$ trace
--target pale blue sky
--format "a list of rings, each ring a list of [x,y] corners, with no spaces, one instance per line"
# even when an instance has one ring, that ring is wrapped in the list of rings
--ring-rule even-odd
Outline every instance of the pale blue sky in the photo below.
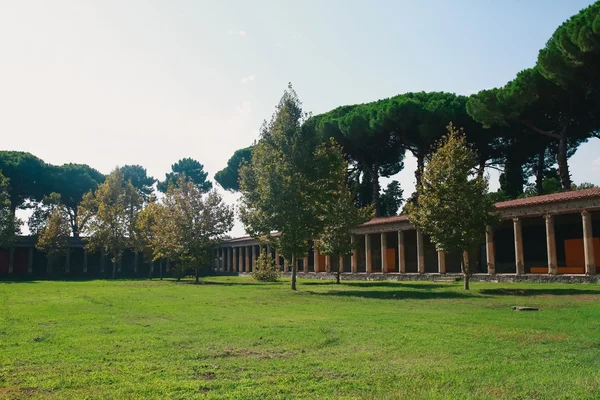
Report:
[[[117,165],[137,163],[146,167],[153,176],[163,178],[171,163],[183,157],[192,157],[204,163],[211,176],[224,166],[234,150],[255,141],[262,120],[270,117],[287,83],[292,81],[307,111],[321,113],[343,104],[367,102],[409,91],[447,91],[465,94],[505,84],[520,70],[534,65],[537,53],[560,23],[592,2],[588,0],[489,1],[485,0],[353,1],[111,1],[22,1],[0,0],[0,127],[2,148],[29,151],[51,163],[85,162],[107,174]],[[600,183],[600,139],[584,144],[570,161],[573,180]],[[414,188],[414,160],[407,158],[406,168],[398,177],[408,196]],[[493,188],[497,187],[497,173],[491,172]],[[227,201],[235,202],[236,195],[226,194]],[[232,234],[244,233],[238,223]]]

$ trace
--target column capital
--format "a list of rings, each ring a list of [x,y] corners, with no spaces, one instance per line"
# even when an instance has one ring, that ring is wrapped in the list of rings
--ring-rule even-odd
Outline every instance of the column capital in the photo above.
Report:
[[[513,220],[514,223],[520,222],[521,218],[519,217],[515,217],[511,219]]]
[[[547,214],[543,216],[546,221],[550,221],[553,220],[555,215],[553,214]]]
[[[589,211],[585,210],[582,210],[581,213],[582,217],[587,218],[591,215],[590,214]]]

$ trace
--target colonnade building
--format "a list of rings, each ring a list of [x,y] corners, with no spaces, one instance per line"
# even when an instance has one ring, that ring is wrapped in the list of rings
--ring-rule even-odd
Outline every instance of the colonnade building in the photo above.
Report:
[[[501,223],[494,227],[488,226],[481,246],[469,253],[470,264],[475,274],[491,276],[546,275],[596,276],[596,263],[600,261],[600,188],[587,189],[519,199],[496,203],[495,208]],[[336,270],[339,265],[342,272],[356,274],[387,274],[391,276],[430,275],[461,273],[461,255],[437,250],[429,238],[413,226],[405,215],[388,217],[375,218],[357,227],[353,232],[353,240],[357,245],[352,255],[333,260],[319,253],[318,248],[311,248],[304,257],[297,260],[298,273],[325,273]],[[253,271],[261,247],[266,248],[284,272],[290,272],[289,262],[282,258],[275,247],[263,244],[251,237],[242,237],[223,241],[215,255],[214,266],[219,272],[248,273]]]

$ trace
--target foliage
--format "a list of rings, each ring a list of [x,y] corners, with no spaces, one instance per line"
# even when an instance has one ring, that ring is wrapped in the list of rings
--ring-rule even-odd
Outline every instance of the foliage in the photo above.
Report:
[[[39,201],[45,195],[50,193],[49,182],[47,178],[47,165],[40,159],[29,153],[17,151],[0,151],[0,169],[5,177],[9,179],[10,185],[8,189],[9,198],[13,215],[17,208],[26,206],[26,201]]]
[[[280,275],[279,271],[275,264],[274,260],[264,249],[260,254],[256,261],[256,268],[252,271],[252,277],[256,280],[262,282],[275,282],[279,279]]]
[[[401,208],[403,201],[403,192],[398,181],[394,180],[389,183],[386,189],[381,196],[380,201],[380,211],[379,215],[384,216],[395,216]]]
[[[321,254],[328,255],[336,259],[342,256],[350,255],[354,247],[351,240],[351,230],[372,218],[374,214],[372,206],[359,208],[355,206],[353,194],[346,185],[347,162],[341,148],[332,138],[328,146],[318,148],[316,156],[320,158],[328,159],[330,179],[332,183],[325,195],[324,211],[322,215],[323,227],[316,239],[314,244]],[[340,269],[338,265],[337,274],[339,282]]]
[[[64,207],[67,214],[69,223],[74,237],[79,237],[80,228],[86,224],[87,220],[82,220],[78,212],[78,208],[83,198],[87,193],[92,192],[97,189],[98,185],[104,182],[105,176],[95,169],[83,164],[74,164],[70,163],[59,166],[48,166],[47,171],[50,182],[50,187],[52,191],[50,195],[55,194],[59,196],[60,204]],[[56,196],[53,200],[46,195],[33,213],[38,212],[40,208],[47,208],[53,204],[56,204]],[[53,212],[50,210],[42,211],[49,215]]]
[[[236,150],[232,157],[227,161],[227,167],[217,172],[214,177],[215,181],[221,185],[225,190],[234,191],[240,191],[239,182],[239,170],[244,162],[251,162],[252,158],[252,146],[241,149]]]
[[[116,276],[116,265],[120,260],[122,254],[125,249],[133,246],[133,234],[138,211],[142,204],[142,198],[130,182],[125,182],[123,172],[117,167],[97,189],[93,195],[86,195],[79,208],[79,214],[89,219],[84,232],[90,236],[86,239],[86,247],[93,250],[101,250],[112,255],[113,266],[112,277]]]
[[[131,183],[134,188],[137,189],[144,202],[148,201],[153,192],[153,185],[157,180],[151,176],[148,176],[146,169],[140,165],[125,165],[120,168],[124,176],[124,180]]]
[[[213,259],[214,251],[227,232],[233,227],[234,208],[225,204],[221,196],[214,190],[206,194],[203,188],[181,175],[177,184],[170,186],[160,205],[152,205],[152,209],[143,215],[144,220],[140,224],[148,232],[145,236],[146,242],[152,248],[154,259],[168,259],[176,262],[176,269],[180,274],[183,270],[194,268],[196,272],[196,281],[198,281],[199,269],[210,265]]]
[[[28,221],[28,226],[29,230],[32,235],[39,235],[45,227],[53,214],[58,210],[62,214],[66,213],[60,194],[54,192],[47,196],[44,196],[40,202],[36,206]]]
[[[422,185],[418,190],[419,194],[417,204],[410,206],[409,220],[424,233],[429,235],[438,249],[447,252],[457,252],[462,255],[480,241],[486,225],[492,222],[493,204],[487,195],[488,185],[487,177],[483,177],[477,174],[477,159],[475,153],[467,143],[465,135],[450,124],[448,128],[448,135],[442,139],[436,152],[431,155],[424,173]],[[463,264],[463,272],[465,279],[465,289],[469,289],[469,278],[471,270],[465,256]]]
[[[46,254],[50,264],[55,256],[64,253],[68,251],[68,242],[71,232],[71,228],[67,214],[65,212],[63,207],[55,207],[46,223],[41,229],[38,234],[36,246],[37,249],[46,253]]]
[[[17,219],[11,209],[11,204],[9,194],[9,179],[5,177],[1,172],[0,175],[0,247],[8,247],[14,239],[16,235],[20,233],[20,229],[21,221]]]
[[[292,267],[292,289],[296,290],[296,260],[308,252],[309,242],[319,233],[322,227],[322,221],[324,198],[331,184],[328,168],[330,164],[324,152],[317,151],[322,144],[314,129],[308,129],[302,125],[307,116],[303,112],[297,95],[290,85],[283,95],[270,122],[264,123],[261,129],[261,138],[253,150],[251,162],[244,165],[240,170],[240,186],[242,194],[240,212],[240,217],[250,235],[256,237],[269,237]],[[280,232],[277,236],[271,238],[271,232]]]
[[[165,180],[158,183],[158,190],[164,193],[166,193],[170,185],[177,185],[182,182],[181,177],[185,176],[187,180],[196,185],[201,192],[205,193],[211,190],[212,184],[210,181],[206,180],[208,173],[204,171],[204,166],[199,162],[190,158],[183,158],[171,166],[172,172],[167,173],[165,176]]]

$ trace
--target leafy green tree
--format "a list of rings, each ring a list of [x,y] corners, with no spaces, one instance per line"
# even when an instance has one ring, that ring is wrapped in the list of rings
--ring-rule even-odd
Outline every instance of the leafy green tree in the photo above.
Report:
[[[196,282],[198,282],[200,268],[210,265],[216,248],[233,225],[234,209],[223,202],[222,196],[213,190],[206,194],[202,188],[181,176],[177,184],[170,186],[156,215],[158,222],[154,227],[154,236],[149,239],[154,252],[154,259],[165,258],[175,261],[180,271],[190,268],[194,268],[196,272]]]
[[[35,236],[40,234],[41,232],[46,226],[52,215],[57,211],[64,214],[65,210],[60,194],[54,192],[49,195],[44,197],[36,206],[28,221],[28,227],[31,234]]]
[[[328,170],[329,160],[321,157],[317,150],[322,144],[315,130],[302,126],[307,116],[303,111],[297,95],[290,85],[283,95],[269,123],[265,122],[262,127],[260,140],[253,150],[251,163],[244,164],[240,170],[240,187],[242,194],[240,212],[240,217],[250,235],[260,238],[264,237],[276,245],[283,257],[291,262],[292,274],[291,288],[296,291],[296,260],[308,252],[310,241],[319,233],[322,226],[323,198],[328,189]],[[270,234],[277,231],[281,234],[275,236]]]
[[[10,190],[9,179],[5,177],[1,172],[0,175],[0,247],[9,247],[16,235],[20,234],[20,229],[21,221],[16,218],[12,210],[10,199],[9,190]]]
[[[403,190],[400,186],[399,182],[394,180],[388,184],[386,189],[381,196],[380,203],[380,216],[393,216],[398,214],[398,212],[401,208],[403,201]]]
[[[221,185],[225,190],[234,191],[239,191],[239,169],[244,162],[251,162],[252,156],[252,146],[237,150],[236,150],[232,157],[227,161],[227,167],[217,172],[214,177],[215,181]]]
[[[10,185],[8,190],[10,203],[13,214],[15,214],[16,209],[20,207],[26,207],[27,201],[35,202],[41,200],[43,196],[50,193],[49,181],[47,178],[47,165],[40,159],[29,153],[17,151],[0,151],[0,169],[5,177],[9,179]]]
[[[162,236],[160,221],[167,221],[167,218],[162,218],[160,213],[165,211],[160,204],[151,198],[149,203],[140,211],[135,222],[135,231],[133,248],[137,251],[142,252],[144,256],[144,260],[150,264],[149,269],[149,277],[152,278],[153,271],[152,264],[156,259],[155,254],[167,254],[171,258],[175,255],[175,250],[170,251],[164,248],[166,244],[159,240]]]
[[[132,213],[132,209],[140,209],[142,202],[142,198],[130,182],[125,182],[123,173],[118,167],[106,178],[105,182],[99,185],[93,196],[86,195],[79,208],[79,214],[89,218],[84,230],[88,235],[86,242],[86,247],[92,250],[102,250],[112,256],[113,265],[112,278],[116,278],[116,264],[120,262],[123,251],[129,247],[133,247],[133,241],[132,234],[137,215]]]
[[[346,184],[346,174],[348,166],[341,148],[333,139],[327,147],[322,146],[317,150],[316,157],[329,160],[329,178],[333,184],[325,194],[324,211],[321,216],[323,222],[323,226],[315,241],[315,246],[322,254],[330,256],[334,260],[339,260],[339,256],[346,256],[351,254],[354,248],[351,238],[351,230],[370,219],[374,216],[373,208],[369,206],[357,208],[354,201],[354,196]],[[336,283],[340,283],[341,266],[336,261]]]
[[[581,190],[594,188],[598,188],[599,186],[592,183],[586,182],[584,182],[578,185],[576,184],[573,185],[573,190]]]
[[[211,190],[213,183],[207,180],[208,173],[204,171],[204,166],[199,162],[190,158],[183,158],[171,166],[172,172],[166,173],[165,180],[158,183],[158,188],[161,192],[166,193],[170,185],[176,185],[181,181],[180,177],[185,176],[187,180],[196,185],[201,191],[205,193]]]
[[[46,214],[46,220],[51,214],[53,210],[42,210],[50,205],[59,203],[64,206],[67,213],[73,236],[79,238],[81,226],[85,225],[86,221],[81,219],[78,210],[80,204],[83,198],[87,193],[92,192],[104,181],[105,176],[95,169],[83,164],[74,164],[70,163],[59,166],[48,166],[47,171],[49,176],[51,191],[60,197],[51,198],[46,195],[36,207],[36,212],[41,208],[41,212]]]
[[[478,163],[476,154],[467,143],[465,135],[450,125],[448,129],[449,134],[442,139],[436,152],[431,155],[424,173],[422,184],[418,189],[419,193],[417,204],[409,206],[409,219],[417,227],[430,236],[432,241],[438,249],[448,252],[458,252],[463,255],[481,241],[485,226],[493,221],[493,205],[487,193],[488,187],[488,179],[479,175],[477,171]],[[472,272],[466,255],[462,262],[465,289],[469,290],[469,280]]]
[[[592,111],[590,104],[585,102],[585,96],[559,86],[544,78],[537,67],[521,71],[516,78],[500,89],[484,90],[471,97],[467,104],[467,110],[473,118],[488,127],[496,125],[509,126],[517,130],[524,127],[531,133],[555,140],[557,144],[557,159],[559,175],[563,190],[570,190],[571,183],[567,160],[570,146],[576,146],[590,137],[592,132],[597,128],[594,123],[594,118],[589,118]]]
[[[267,255],[266,250],[262,250],[260,254],[256,261],[256,268],[252,271],[252,276],[255,280],[263,282],[276,282],[279,278],[280,274],[274,260],[271,255]]]
[[[51,273],[53,260],[59,255],[64,254],[69,251],[68,241],[71,233],[71,228],[68,216],[63,206],[54,208],[45,225],[39,231],[37,238],[36,248],[46,253],[47,261],[47,273]]]
[[[157,180],[151,176],[148,176],[145,168],[139,165],[125,165],[120,168],[126,182],[130,182],[142,197],[144,201],[148,201],[153,192],[153,185]]]

